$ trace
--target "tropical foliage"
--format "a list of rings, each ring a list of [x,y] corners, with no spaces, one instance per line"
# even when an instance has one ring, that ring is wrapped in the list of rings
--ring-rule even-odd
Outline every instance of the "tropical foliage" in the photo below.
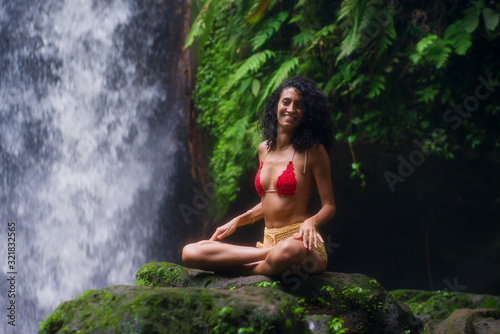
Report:
[[[339,130],[337,138],[349,146],[353,159],[351,176],[358,178],[365,187],[362,162],[356,160],[355,143],[365,141],[383,145],[422,145],[450,159],[462,157],[472,151],[486,153],[497,160],[500,145],[499,106],[500,77],[500,33],[499,22],[500,4],[495,1],[411,1],[353,0],[338,1],[310,0],[281,1],[275,0],[200,0],[194,3],[199,10],[186,42],[186,47],[197,44],[199,62],[195,92],[195,107],[199,113],[198,122],[206,130],[209,167],[215,177],[217,192],[213,213],[221,214],[238,194],[240,178],[244,172],[255,169],[257,146],[260,140],[257,121],[259,110],[268,94],[286,78],[293,75],[305,75],[315,80],[327,95],[334,109],[333,116]],[[435,128],[442,129],[446,139],[437,140],[430,135]]]

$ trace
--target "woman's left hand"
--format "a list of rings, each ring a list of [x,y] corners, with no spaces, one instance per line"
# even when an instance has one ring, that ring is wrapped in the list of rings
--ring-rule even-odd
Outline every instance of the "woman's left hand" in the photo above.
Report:
[[[316,229],[316,225],[311,221],[307,220],[300,226],[300,231],[293,236],[296,239],[302,239],[305,248],[312,250],[312,245],[316,248],[318,247],[318,242],[325,243],[321,236]]]

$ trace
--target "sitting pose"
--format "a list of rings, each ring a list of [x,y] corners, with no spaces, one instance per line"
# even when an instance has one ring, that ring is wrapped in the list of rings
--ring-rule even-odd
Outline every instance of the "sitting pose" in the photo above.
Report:
[[[182,260],[186,265],[205,270],[226,271],[247,275],[253,274],[280,275],[295,265],[302,266],[309,274],[320,274],[326,269],[327,257],[323,239],[317,230],[319,226],[331,220],[335,213],[335,207],[330,170],[330,160],[327,152],[334,144],[334,128],[328,102],[321,91],[312,80],[304,77],[294,77],[287,80],[267,98],[260,120],[265,141],[258,146],[260,165],[255,180],[255,186],[261,202],[245,213],[218,227],[210,239],[186,245],[182,253]],[[265,225],[263,242],[258,242],[256,248],[229,244],[219,241],[233,233],[237,227],[252,223],[264,217]],[[321,209],[312,217],[308,212],[309,199],[316,186],[321,200]]]

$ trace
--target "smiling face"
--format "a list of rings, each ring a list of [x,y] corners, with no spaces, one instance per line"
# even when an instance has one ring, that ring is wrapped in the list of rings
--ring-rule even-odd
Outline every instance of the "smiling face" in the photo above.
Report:
[[[303,99],[299,91],[292,87],[284,88],[278,103],[277,110],[277,115],[278,127],[285,131],[292,131],[296,129],[302,120],[304,116],[305,108],[304,104]]]

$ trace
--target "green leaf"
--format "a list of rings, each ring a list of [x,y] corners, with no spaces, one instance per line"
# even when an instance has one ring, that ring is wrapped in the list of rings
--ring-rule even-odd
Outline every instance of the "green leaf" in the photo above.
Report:
[[[359,169],[359,168],[361,164],[362,163],[356,162],[358,163],[352,163],[351,165],[352,169]]]
[[[252,94],[255,96],[257,96],[260,90],[261,84],[259,80],[255,79],[253,79],[252,84]]]
[[[493,31],[495,29],[499,22],[499,14],[488,8],[484,8],[482,11],[483,16],[485,23],[486,28]]]
[[[356,140],[357,136],[355,135],[352,135],[348,136],[348,142],[351,143],[352,143]]]
[[[252,78],[250,77],[242,81],[242,83],[239,90],[238,89],[239,94],[241,94],[245,93],[247,89],[252,82]]]
[[[304,6],[305,2],[305,0],[299,0],[295,6],[294,7],[295,10],[297,10],[302,7]]]
[[[478,8],[474,7],[467,9],[466,12],[465,17],[464,19],[466,24],[465,29],[466,31],[470,33],[474,31],[477,27],[479,22],[479,16],[480,12]]]
[[[353,124],[358,124],[362,122],[362,121],[359,117],[355,117],[352,121]]]
[[[410,54],[409,57],[410,59],[415,65],[419,63],[419,61],[422,59],[422,55],[419,53],[413,53],[415,54]]]
[[[301,12],[300,14],[298,14],[294,16],[290,19],[288,23],[290,24],[292,23],[299,22],[301,21],[303,16],[302,16]]]

